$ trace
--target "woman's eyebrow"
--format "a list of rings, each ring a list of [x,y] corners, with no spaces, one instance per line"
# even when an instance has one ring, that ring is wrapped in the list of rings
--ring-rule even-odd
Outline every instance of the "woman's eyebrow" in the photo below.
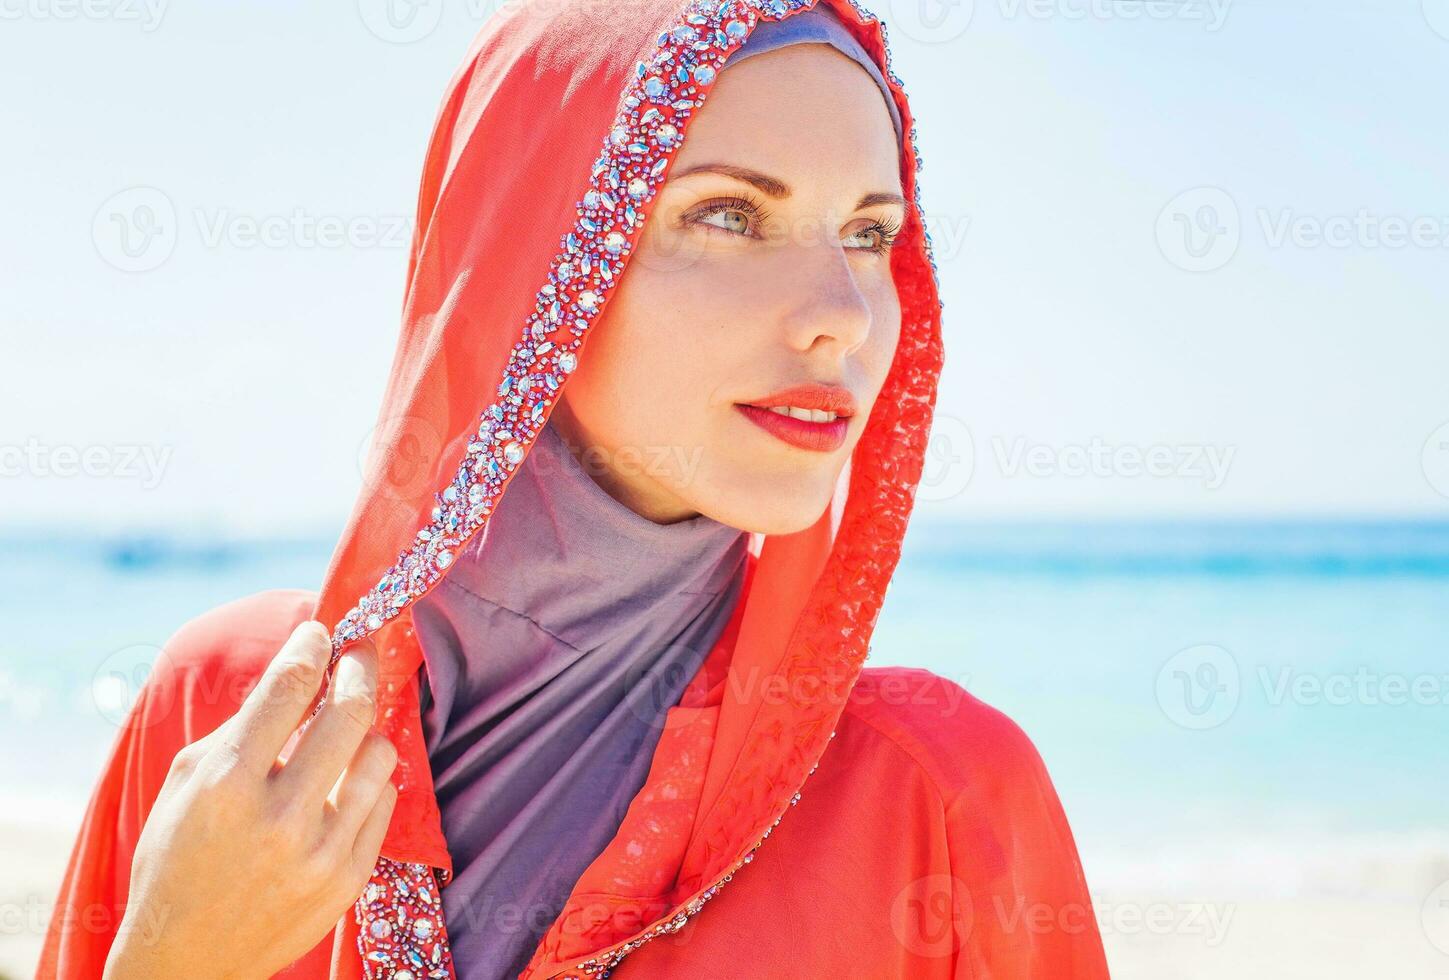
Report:
[[[733,178],[751,184],[770,197],[778,199],[788,198],[793,193],[789,186],[776,178],[750,168],[724,163],[705,163],[671,174],[671,178],[681,178],[704,172],[714,173]],[[892,192],[874,192],[866,195],[856,204],[857,209],[883,204],[895,204],[906,208],[907,202],[902,195]]]

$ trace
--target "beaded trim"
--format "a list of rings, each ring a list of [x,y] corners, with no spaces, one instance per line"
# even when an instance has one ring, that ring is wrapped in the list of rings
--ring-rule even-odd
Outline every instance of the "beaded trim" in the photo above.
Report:
[[[697,896],[639,936],[574,966],[581,973],[556,975],[557,980],[581,980],[585,978],[600,980],[609,976],[614,968],[631,952],[658,936],[677,932],[685,926],[690,918],[699,913],[706,902],[715,897],[743,866],[753,861],[756,852],[779,824],[783,816],[782,811],[763,832],[759,840],[719,879]],[[798,805],[802,795],[798,790],[789,801],[790,806]],[[817,770],[819,765],[818,760],[808,772],[806,778]],[[829,738],[834,739],[836,733],[832,731]]]
[[[343,646],[379,630],[438,582],[468,539],[485,525],[508,479],[542,429],[557,392],[576,367],[584,336],[619,277],[645,219],[645,211],[683,138],[683,123],[703,101],[720,67],[760,20],[777,20],[815,5],[819,0],[690,0],[676,26],[660,35],[652,58],[638,62],[619,114],[592,169],[590,185],[579,202],[575,226],[561,239],[561,248],[513,350],[493,402],[487,406],[451,482],[436,496],[429,523],[333,630],[332,670]],[[364,976],[370,980],[451,980],[454,972],[436,886],[442,881],[428,865],[381,858],[355,908]],[[752,857],[783,816],[782,811],[750,849],[711,886],[638,937],[576,966],[578,977],[605,978],[626,955],[657,936],[679,931]],[[885,43],[885,75],[904,92],[904,85],[892,69],[885,23],[878,23]],[[923,167],[913,120],[908,137],[917,175]],[[933,275],[938,272],[922,211],[924,250]],[[878,18],[855,0],[846,0],[865,23]],[[921,212],[918,178],[912,192]]]
[[[384,858],[379,860],[369,881],[353,909],[360,929],[358,943],[366,977],[385,977],[391,980],[451,980],[453,973],[451,952],[447,940],[440,897],[433,881],[433,869],[422,863],[403,863]]]

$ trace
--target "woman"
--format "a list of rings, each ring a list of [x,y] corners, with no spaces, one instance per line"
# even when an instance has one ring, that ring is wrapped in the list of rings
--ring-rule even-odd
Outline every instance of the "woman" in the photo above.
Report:
[[[602,977],[617,969],[642,977],[1103,977],[1107,971],[1073,840],[1040,759],[1018,727],[950,682],[920,669],[862,667],[920,477],[941,362],[940,302],[919,206],[910,107],[887,62],[883,26],[848,0],[612,0],[608,5],[537,0],[486,24],[446,97],[424,169],[401,337],[361,494],[319,594],[272,591],[222,607],[185,626],[170,642],[117,743],[72,856],[39,977]],[[126,909],[121,921],[84,925],[86,908]]]

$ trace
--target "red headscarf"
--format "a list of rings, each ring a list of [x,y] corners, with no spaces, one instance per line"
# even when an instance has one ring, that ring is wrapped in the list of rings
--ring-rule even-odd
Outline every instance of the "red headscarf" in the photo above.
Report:
[[[586,350],[589,331],[624,274],[655,194],[723,62],[761,20],[781,19],[814,5],[814,0],[609,0],[537,0],[488,20],[449,87],[430,145],[422,180],[401,334],[361,494],[333,559],[314,615],[335,627],[336,646],[370,633],[382,658],[380,727],[399,747],[398,801],[373,883],[358,905],[363,951],[384,977],[416,953],[426,962],[447,957],[439,907],[422,939],[372,924],[405,896],[451,870],[417,718],[420,650],[412,635],[408,605],[440,580],[466,540],[481,529]],[[613,841],[586,871],[531,965],[540,974],[602,955],[657,921],[689,914],[716,883],[741,867],[787,808],[821,755],[868,651],[868,643],[901,547],[922,467],[942,360],[940,300],[917,191],[918,158],[907,97],[889,65],[883,24],[850,0],[818,0],[831,6],[886,73],[907,133],[900,173],[910,206],[890,262],[903,318],[895,358],[830,508],[807,531],[756,539],[750,584],[725,635],[671,715],[648,778]]]

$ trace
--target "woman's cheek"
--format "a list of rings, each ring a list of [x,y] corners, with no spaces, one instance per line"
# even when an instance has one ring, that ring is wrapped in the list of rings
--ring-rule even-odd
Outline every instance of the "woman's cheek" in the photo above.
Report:
[[[893,280],[887,280],[877,293],[878,300],[873,305],[872,333],[867,345],[870,350],[870,362],[867,373],[878,389],[883,384],[895,355],[902,328],[902,313]]]

